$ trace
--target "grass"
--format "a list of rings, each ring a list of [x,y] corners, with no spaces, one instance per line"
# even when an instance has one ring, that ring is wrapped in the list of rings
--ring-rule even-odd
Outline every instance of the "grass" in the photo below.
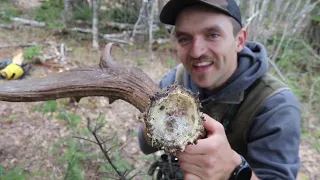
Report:
[[[137,66],[142,66],[144,62],[145,61],[141,58],[138,58],[136,61]]]

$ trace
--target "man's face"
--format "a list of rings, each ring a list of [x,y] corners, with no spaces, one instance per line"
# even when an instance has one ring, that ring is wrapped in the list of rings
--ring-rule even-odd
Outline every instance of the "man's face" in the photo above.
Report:
[[[231,76],[237,68],[237,52],[239,52],[243,49],[245,38],[245,34],[242,30],[235,38],[233,32],[233,28],[230,17],[202,6],[192,6],[194,7],[189,7],[180,12],[176,21],[176,38],[178,45],[178,55],[182,63],[190,74],[192,79],[199,87],[213,90],[218,88],[224,84]]]

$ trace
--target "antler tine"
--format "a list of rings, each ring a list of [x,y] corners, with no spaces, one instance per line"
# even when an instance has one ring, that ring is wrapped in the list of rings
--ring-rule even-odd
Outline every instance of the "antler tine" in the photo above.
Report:
[[[45,77],[39,78],[32,78],[28,80],[11,81],[0,83],[0,101],[19,102],[29,102],[42,101],[62,98],[71,97],[105,96],[112,100],[121,99],[126,101],[134,106],[142,112],[145,110],[149,102],[149,97],[160,90],[152,80],[151,78],[138,68],[128,68],[114,62],[111,55],[112,43],[106,45],[105,50],[101,57],[99,66],[75,69],[59,73],[51,74]]]
[[[115,66],[115,62],[114,62],[112,57],[111,55],[112,47],[115,45],[112,43],[108,43],[105,48],[101,56],[99,66],[102,69],[106,69],[110,67]]]

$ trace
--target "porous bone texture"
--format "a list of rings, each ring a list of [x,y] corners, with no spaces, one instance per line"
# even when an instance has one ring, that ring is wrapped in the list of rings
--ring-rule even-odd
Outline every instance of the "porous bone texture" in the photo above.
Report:
[[[177,85],[173,85],[159,93],[158,93],[152,98],[146,117],[146,123],[148,135],[151,139],[151,145],[154,147],[161,148],[166,152],[174,155],[176,151],[184,151],[186,146],[189,144],[194,144],[199,137],[203,136],[204,132],[203,121],[200,115],[199,108],[199,101],[197,97],[190,92],[181,87]]]

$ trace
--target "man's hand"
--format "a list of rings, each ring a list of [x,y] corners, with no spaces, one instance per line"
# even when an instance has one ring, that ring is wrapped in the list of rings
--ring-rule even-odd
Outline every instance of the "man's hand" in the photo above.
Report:
[[[208,135],[206,139],[200,139],[196,145],[189,145],[184,152],[179,152],[177,155],[180,163],[180,167],[184,170],[185,174],[184,180],[199,180],[197,179],[206,180],[211,180],[215,179],[224,180],[230,179],[229,178],[234,169],[241,163],[241,159],[240,155],[235,152],[231,147],[227,139],[223,125],[210,117],[208,115],[204,114],[205,123],[204,126],[207,131]]]

